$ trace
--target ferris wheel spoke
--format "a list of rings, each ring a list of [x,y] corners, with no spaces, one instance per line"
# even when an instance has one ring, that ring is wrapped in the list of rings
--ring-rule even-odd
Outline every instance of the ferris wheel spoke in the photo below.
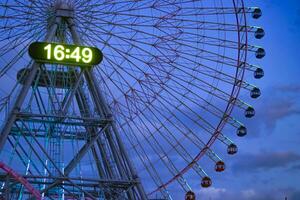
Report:
[[[211,53],[217,57],[220,56],[225,58],[226,59],[230,59],[232,58],[225,57],[221,55],[217,55],[212,53],[213,52],[206,51],[206,53]],[[231,66],[235,66],[235,61],[234,59],[231,65]],[[238,45],[234,44],[232,48],[239,49],[236,47],[234,47]],[[183,46],[187,44],[181,43],[178,45],[183,45]],[[203,49],[199,49],[199,51],[205,51]],[[255,48],[257,51],[257,47],[252,47]],[[222,45],[223,47],[226,45]],[[176,42],[178,41],[173,41]],[[246,45],[241,45],[244,46]],[[138,31],[137,29],[136,31]],[[145,33],[144,31],[143,33]],[[199,43],[201,43],[200,41]],[[190,47],[192,47],[191,45]],[[215,61],[217,61],[216,59]]]
[[[40,16],[39,17],[43,16],[41,11],[36,9],[34,8],[36,7],[25,6],[27,5],[17,6],[7,5],[8,10],[11,11],[9,10],[16,12],[14,15],[0,15],[0,18],[3,19],[16,19],[21,20],[32,19],[30,18],[20,18],[25,14],[31,16],[29,15],[34,15],[32,16],[36,17]],[[2,7],[1,4],[0,7]],[[29,10],[26,10],[27,8]],[[4,5],[3,7],[5,7]],[[25,7],[26,9],[24,9]],[[34,11],[36,12],[33,12]]]
[[[231,58],[222,56],[223,55],[213,54],[215,58],[216,57],[222,57],[226,59],[231,59],[231,60],[230,62],[226,61],[228,62],[222,62],[221,63],[225,64],[229,64],[231,66],[235,66],[236,60]],[[215,60],[211,58],[209,59],[210,58],[206,58],[199,56],[199,58],[203,59],[207,59],[207,60],[216,62],[220,62],[219,60],[215,59],[217,60]],[[186,52],[187,56],[191,56],[192,55],[187,53]],[[199,49],[199,51],[204,51],[203,49]],[[213,53],[211,52],[205,51],[207,52],[205,53]],[[183,44],[178,44],[181,45]],[[175,40],[174,42],[176,42]],[[233,64],[230,64],[231,63]]]
[[[193,46],[187,46],[180,42],[175,40],[174,43],[177,43],[179,45],[185,46],[189,48],[191,48],[192,51],[196,51],[195,50],[198,52],[206,53],[209,55],[205,58],[204,56],[201,56],[201,54],[196,56],[198,58],[203,59],[208,61],[212,61],[217,63],[221,61],[216,60],[222,58],[223,60],[223,62],[220,62],[224,64],[229,64],[231,66],[235,66],[236,68],[236,59],[230,57],[224,56],[226,55],[221,54],[206,50],[202,48],[197,48]],[[181,57],[183,55],[188,56],[186,57],[193,55],[190,53],[186,52],[182,52],[182,53]],[[188,59],[187,57],[186,59]]]
[[[179,172],[178,171],[175,166],[174,164],[163,149],[161,145],[160,145],[155,137],[150,132],[151,136],[152,137],[147,138],[144,134],[142,130],[140,130],[139,126],[136,125],[138,124],[133,124],[135,127],[143,136],[144,137],[151,148],[155,153],[161,160],[161,161],[165,166],[169,172],[170,173],[174,175]],[[177,182],[178,180],[178,182],[184,190],[188,191],[190,188],[186,181],[183,177],[178,177]],[[145,123],[146,123],[142,118],[138,118],[140,123],[146,128],[144,130],[148,132],[150,131],[146,125],[145,127]]]
[[[4,73],[6,73],[12,68],[15,63],[16,63],[25,55],[26,51],[26,47],[20,51],[19,52],[15,57],[11,57],[13,58],[9,61],[8,61],[6,65],[0,68],[0,78],[6,74]],[[20,42],[17,46],[16,44],[15,46],[12,50],[16,47],[20,46],[19,45],[19,44],[23,44],[24,42],[28,41],[28,39],[26,40],[21,40]],[[30,41],[35,41],[33,40],[38,39],[41,37],[34,37],[30,39],[32,40]],[[6,51],[8,52],[1,53],[2,56],[6,54],[7,53],[11,52],[10,51]]]
[[[23,33],[24,34],[26,33],[28,34],[32,32],[32,30],[25,30],[27,31],[22,30],[24,31],[17,33],[15,31],[13,37],[11,34],[13,33],[11,33],[7,36],[5,37],[7,38],[1,38],[1,41],[3,41],[7,39],[11,39],[15,37],[21,38],[19,37],[23,36],[24,37]],[[18,25],[13,25],[2,27],[0,27],[1,30],[2,28],[2,31],[0,32],[10,31],[16,28],[19,28],[28,27],[28,24],[16,24]],[[32,28],[37,28],[34,30],[38,30],[38,29],[40,26],[35,26]],[[42,31],[41,29],[40,31]]]
[[[153,164],[154,164],[149,158],[146,152],[139,141],[139,140],[133,130],[133,129],[129,122],[127,128],[129,128],[131,135],[131,137],[126,134],[126,137],[131,144],[138,156],[142,163],[152,180],[155,182],[156,186],[157,187],[163,183],[156,169]],[[170,199],[171,199],[170,195],[166,188],[161,188],[160,191],[164,196],[165,198]],[[120,128],[124,131],[127,131],[122,127]],[[131,141],[133,140],[134,137],[136,142]],[[139,148],[139,149],[137,148],[138,146]]]
[[[198,98],[194,98],[190,96],[182,95],[184,97],[194,101],[191,101],[197,105],[199,103],[195,102],[201,99],[204,103],[205,101],[205,106],[201,106],[203,109],[220,118],[220,119],[224,117],[223,114],[223,111],[206,100],[198,94],[191,90],[186,86],[182,85],[185,83],[194,86],[203,91],[209,94],[213,91],[219,90],[217,88],[211,85],[208,85],[212,88],[207,90],[198,86],[196,83],[195,79],[194,79],[190,81],[186,81],[186,79],[184,79],[175,75],[173,75],[174,77],[173,81],[186,91],[187,91],[192,94],[192,96],[196,97]],[[251,107],[250,105],[244,102],[239,99],[236,99],[236,105],[241,108],[245,110],[249,107]],[[236,124],[236,120],[235,120],[230,116],[224,116],[228,118],[232,125]],[[257,87],[249,85],[246,87],[249,87],[248,90],[254,91],[252,90]],[[176,89],[172,88],[169,89],[172,89],[174,93],[178,93],[179,96],[179,94]],[[230,99],[229,94],[227,94],[227,100],[224,101],[227,101]],[[219,97],[218,97],[215,93],[216,97],[221,98]],[[212,109],[214,110],[210,110],[210,108]]]
[[[169,134],[160,133],[162,134],[166,137],[171,136],[173,137],[170,137],[167,139],[170,144],[172,143],[172,138],[173,139],[175,143],[172,146],[172,148],[176,150],[176,151],[186,162],[188,165],[193,159],[193,158],[188,152],[181,144],[179,140],[176,140],[176,138],[172,133],[169,129],[168,132]],[[196,173],[202,178],[208,175],[204,172],[204,170],[198,165],[200,164],[196,163],[195,164],[193,168]],[[185,131],[183,130],[179,130],[183,132]],[[211,156],[208,157],[212,158]],[[181,140],[182,141],[185,139]],[[210,155],[209,153],[208,155]],[[218,160],[220,160],[219,158]]]
[[[217,96],[218,97],[226,101],[228,99],[226,99],[229,95],[230,94],[226,94],[223,90],[222,92],[220,89],[215,88],[210,84],[209,84],[203,80],[202,80],[198,78],[196,79],[203,83],[215,89],[215,90],[221,92],[219,93],[223,95]],[[186,66],[181,64],[178,65],[180,66],[175,68],[185,74],[187,74],[187,76],[191,76],[189,73],[184,70],[181,69],[181,67],[184,68],[186,68]],[[191,77],[195,78],[194,76]],[[189,68],[188,70],[190,70]],[[224,96],[225,94],[225,98]]]
[[[109,24],[111,25],[120,27],[130,29],[137,31],[139,30],[134,28],[134,27],[145,28],[153,27],[157,29],[172,29],[176,30],[177,29],[188,30],[192,31],[201,29],[202,30],[215,31],[215,30],[227,32],[235,32],[236,30],[236,24],[230,24],[213,22],[205,21],[196,21],[194,22],[195,24],[191,23],[184,25],[179,25],[175,27],[170,25],[154,24],[142,24],[129,23],[131,24],[118,22],[117,21],[113,22],[108,21],[103,19],[103,18],[92,17],[92,19],[100,21],[96,21],[97,25],[105,25]],[[253,27],[244,27],[244,29],[248,29],[252,30]],[[195,29],[195,26],[197,22],[197,26]]]
[[[14,40],[14,43],[12,44],[12,48],[5,48],[4,46],[12,43],[10,42],[9,44],[9,42],[2,46],[2,48],[4,51],[5,52],[1,52],[1,56],[3,56],[8,53],[12,51],[15,51],[16,48],[20,46],[20,45],[25,43],[26,44],[25,47],[26,47],[30,45],[25,42],[31,42],[35,40],[36,39],[40,39],[41,37],[41,36],[36,34],[35,36],[34,34],[32,38],[28,38],[22,37],[17,40]],[[28,34],[28,32],[25,34],[26,33],[22,33],[26,35]],[[24,51],[24,49],[20,50],[23,51]],[[18,56],[17,54],[16,56]]]
[[[194,133],[190,130],[192,135],[198,139],[194,141],[189,139],[191,138],[186,134],[185,135],[185,130],[183,130],[176,125],[176,122],[171,121],[172,117],[179,121],[179,125],[180,123],[184,128],[188,130],[188,129],[182,121],[178,119],[178,117],[171,112],[173,116],[169,117],[162,114],[165,112],[160,112],[160,110],[164,111],[164,110],[169,107],[161,108],[156,108],[154,105],[152,108],[156,110],[153,110],[150,108],[146,110],[151,111],[153,117],[154,116],[158,122],[159,120],[160,122],[160,117],[159,117],[154,113],[157,113],[165,119],[166,121],[161,122],[159,127],[156,126],[155,130],[156,130],[153,134],[153,136],[156,132],[160,133],[163,137],[172,147],[172,149],[175,149],[188,164],[192,161],[192,157],[187,151],[180,143],[172,133],[172,132],[168,127],[164,125],[167,122],[169,122],[171,126],[177,129],[179,133],[182,133],[184,137],[183,137],[181,141],[183,141],[185,137],[195,144],[195,141],[200,140],[202,144],[199,147],[199,143],[195,145],[200,149],[201,149],[205,146],[204,142],[197,137],[196,137]],[[216,161],[216,162],[220,160],[218,156],[210,150],[208,153],[209,157]],[[198,168],[197,172],[202,171],[203,173],[199,174],[203,177],[205,173],[204,174],[203,169],[198,165],[194,166]],[[162,129],[162,128],[168,132],[166,133],[160,130]],[[167,110],[165,111],[169,112],[171,111]],[[144,117],[146,118],[145,114]],[[191,160],[186,160],[189,159]]]
[[[202,66],[202,67],[206,67],[208,70],[212,70],[214,73],[218,73],[219,75],[219,76],[213,75],[208,71],[209,72],[198,71],[197,72],[209,77],[216,79],[220,81],[225,82],[232,85],[236,84],[236,82],[235,78],[227,74],[221,72],[221,73],[216,70],[212,68],[199,63],[196,64],[198,64]],[[242,80],[237,80],[240,81],[242,83],[241,86],[242,87],[248,90],[254,90],[252,89],[257,88],[253,85],[249,84]],[[186,68],[186,66],[184,65],[179,66],[182,68]],[[197,71],[194,69],[191,69],[187,68],[187,70]],[[192,61],[188,59],[188,61],[194,62]],[[220,75],[224,75],[224,77],[220,76]],[[193,77],[195,76],[191,75],[189,75]],[[202,81],[201,79],[201,81],[205,83],[205,81]],[[184,58],[183,56],[182,58]]]
[[[122,57],[124,53],[125,54],[129,54],[124,51],[116,48],[110,45],[109,47],[110,47],[115,50],[115,51],[119,53],[119,52],[123,53],[119,55]],[[145,50],[142,49],[135,46],[133,46],[145,52],[146,54]],[[138,59],[138,58],[134,56],[130,56],[134,59]],[[139,59],[140,62],[146,62],[144,61]],[[134,69],[130,69],[133,70],[134,72]]]
[[[136,77],[135,77],[130,74],[127,74],[133,77],[132,78],[136,80],[137,81],[138,81]],[[113,66],[120,66],[118,64],[114,64]],[[120,70],[124,70],[121,66],[120,69]],[[130,63],[134,65],[134,63],[130,61]],[[129,89],[130,87],[129,83],[128,85],[127,83],[128,87]],[[145,72],[144,71],[140,72],[144,74]],[[125,73],[127,73],[126,69],[124,72]],[[116,73],[120,73],[118,72],[116,71]],[[112,62],[114,61],[109,61]],[[136,65],[135,64],[135,66],[136,66]],[[107,76],[108,76],[108,75],[107,74]]]
[[[195,16],[200,15],[205,15],[205,12],[203,11],[209,11],[207,12],[214,11],[222,10],[220,11],[229,10],[232,12],[228,12],[226,13],[235,14],[235,10],[232,8],[226,8],[208,7],[194,7],[196,6],[191,7],[185,6],[185,10],[190,14],[186,16],[190,16],[191,14],[189,10],[195,11],[196,10],[200,13],[195,13]],[[132,16],[137,17],[141,16],[141,17],[145,15],[134,15],[132,14],[133,12],[138,10],[139,9],[144,9],[142,8],[137,8],[133,9],[132,7],[127,10],[117,10],[117,12],[112,13],[116,15]],[[181,3],[182,4],[187,2],[172,2],[172,4],[166,4],[167,7],[171,7],[171,6],[177,9],[182,7]],[[158,10],[164,7],[162,6],[164,5],[160,5],[156,2],[154,2],[151,7],[152,7],[153,10]],[[106,14],[104,15],[111,14],[108,12],[100,12],[100,14]],[[127,7],[125,6],[119,6],[122,8]],[[226,12],[222,12],[223,15]],[[181,4],[177,6],[176,5],[176,4]],[[101,6],[99,5],[94,5],[97,6]],[[143,7],[146,8],[148,7]],[[129,11],[131,12],[128,12]]]
[[[226,14],[230,14],[235,15],[236,11],[236,10],[240,10],[244,9],[245,13],[252,13],[254,9],[250,8],[246,8],[242,7],[238,8],[226,7],[203,7],[199,6],[199,7],[196,6],[194,1],[184,1],[186,2],[180,1],[182,2],[172,2],[172,6],[176,6],[181,8],[184,7],[184,10],[181,11],[181,15],[179,16],[186,17],[190,17],[191,15],[191,11],[193,11],[193,15],[196,16],[211,15],[222,14],[222,15]],[[138,11],[142,11],[146,9],[149,9],[149,5],[153,10],[160,8],[164,6],[170,6],[170,4],[168,3],[164,5],[157,3],[160,1],[153,1],[148,5],[146,1],[146,6],[141,7],[141,6],[133,8],[131,7],[126,9],[125,10],[126,6],[118,6],[121,8],[113,12],[100,12],[97,14],[101,15],[114,14],[129,16],[125,14],[132,14],[132,12]],[[96,8],[103,6],[105,4],[95,4],[88,6],[80,5],[85,8],[87,8],[79,11],[87,11],[85,10],[97,7]],[[193,6],[188,5],[193,2],[194,4]],[[123,2],[117,2],[119,3],[114,3],[116,4],[120,4]],[[187,4],[187,6],[185,5],[183,4]]]
[[[184,11],[180,8],[183,6],[179,6],[178,5],[177,10],[181,9],[181,10],[177,16],[182,18],[173,19],[182,21],[183,20],[187,20],[191,22],[196,22],[196,21],[190,18],[191,14],[196,17],[201,16],[213,15],[220,14],[224,15],[225,14],[230,14],[235,15],[235,9],[233,8],[210,7],[204,7],[206,8],[200,7],[184,7]],[[142,9],[135,8],[135,9],[129,8],[131,9],[123,10],[119,10],[108,12],[103,12],[95,13],[94,17],[95,16],[115,15],[127,17],[130,16],[130,17],[145,18],[150,18],[159,19],[161,18],[157,16],[145,15],[148,13],[138,14],[133,13],[133,11],[141,11]],[[252,12],[251,8],[246,8],[245,12],[247,13],[251,13]],[[195,11],[195,8],[197,12],[191,13],[191,11]],[[239,9],[243,9],[241,8],[236,8]],[[83,10],[81,11],[85,11],[87,10]],[[97,7],[97,6],[98,5],[94,6]],[[155,8],[152,9],[155,10]]]
[[[200,96],[196,93],[188,88],[177,82],[176,81],[176,79],[173,79],[173,81],[180,85],[181,88],[182,86],[184,89],[190,93],[186,95],[182,95],[184,98],[189,99],[190,102],[201,107],[202,109],[221,119],[224,117],[223,114],[223,110],[222,110],[207,100]],[[235,122],[235,120],[230,116],[226,116],[229,120],[231,122]],[[200,99],[206,105],[200,105],[199,100]],[[174,88],[170,88],[172,91],[179,94]],[[232,125],[234,125],[234,123],[229,123]],[[195,97],[192,97],[193,96]]]
[[[149,10],[149,6],[151,9],[162,8],[169,8],[170,6],[174,7],[179,3],[175,2],[172,2],[172,4],[168,3],[164,4],[159,1],[140,1],[142,2],[127,1],[117,2],[117,1],[112,4],[119,10],[115,10],[114,13],[119,14],[117,13],[128,12],[133,12],[138,11]],[[105,5],[106,4],[94,4],[92,5],[97,7]],[[110,12],[103,12],[106,14],[110,14],[111,10]],[[88,7],[87,5],[86,7]]]
[[[45,4],[45,2],[41,0],[29,0],[30,3],[31,1],[32,7],[39,9],[37,8],[43,9],[43,7],[44,9],[43,4]],[[47,5],[49,5],[47,1],[46,4]],[[23,4],[22,4],[23,6],[25,5]]]
[[[179,108],[181,106],[188,110],[188,111],[196,116],[205,124],[201,125],[200,126],[200,127],[209,132],[211,131],[209,131],[213,126],[204,119],[198,114],[196,113],[188,107],[186,105],[183,101],[180,100],[168,90],[166,90],[167,94],[173,99],[169,99],[161,94],[157,94],[158,96],[162,98],[157,99],[162,106],[167,109],[169,107],[173,108],[174,109],[180,113],[188,118],[189,118],[189,114],[188,116],[187,111],[184,111]],[[197,121],[194,119],[190,119],[195,122]],[[164,101],[160,101],[160,99],[162,100]],[[173,112],[168,111],[171,113]]]
[[[175,128],[181,133],[183,134],[183,136],[188,138],[189,139],[190,139],[188,135],[187,136],[184,132],[180,132],[181,131],[182,131],[180,127],[178,127],[179,125],[190,131],[189,133],[193,135],[198,139],[194,141],[190,141],[193,142],[199,149],[203,148],[203,146],[204,142],[199,138],[196,135],[192,130],[187,127],[186,128],[185,122],[181,121],[183,120],[179,118],[173,113],[175,112],[170,111],[166,105],[162,103],[161,104],[162,107],[158,107],[154,106],[148,109],[154,109],[153,113],[154,112],[156,112],[161,116]],[[174,122],[169,119],[164,113],[166,112],[167,113],[169,113],[172,118],[174,118],[175,121]],[[194,143],[194,142],[199,141],[198,143]],[[161,112],[164,111],[166,111],[165,112]]]
[[[15,84],[11,90],[3,99],[4,102],[1,104],[0,111],[1,112],[5,109],[9,110],[7,109],[9,106],[9,104],[11,100],[12,94],[16,91],[18,84]],[[27,65],[29,66],[32,64],[30,63]],[[5,93],[7,92],[0,90],[4,93]],[[8,112],[5,113],[5,114],[6,115]]]
[[[224,143],[226,144],[230,144],[232,143],[227,137],[222,135],[223,134],[219,134],[219,135],[218,139]],[[197,125],[201,128],[202,128],[211,134],[214,132],[212,131],[210,131],[198,123],[196,121],[196,125]],[[174,113],[168,110],[167,111],[171,113],[172,113],[172,115],[176,118],[177,118],[178,122],[184,126],[185,122],[181,122],[181,120],[176,117],[176,115],[174,115]],[[186,112],[182,112],[182,114],[186,116],[192,121],[193,119],[189,117],[189,116],[184,113]],[[165,106],[164,109],[168,109],[168,106]],[[213,155],[212,153],[211,155]],[[241,124],[240,125],[241,127]]]

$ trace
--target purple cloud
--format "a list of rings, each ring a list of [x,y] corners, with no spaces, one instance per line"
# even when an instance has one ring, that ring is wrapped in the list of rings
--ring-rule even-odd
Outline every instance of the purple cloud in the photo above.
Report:
[[[300,109],[298,108],[297,107],[297,103],[295,100],[287,99],[277,99],[277,101],[275,100],[269,104],[266,105],[262,107],[261,114],[264,119],[265,124],[267,127],[268,128],[273,129],[278,121],[286,117],[297,114],[300,114]]]
[[[268,170],[276,168],[285,168],[291,165],[300,161],[300,155],[293,152],[262,152],[258,154],[248,154],[240,157],[243,159],[240,159],[233,164],[232,168],[233,172],[250,172],[264,170]]]
[[[246,125],[249,129],[249,136],[259,136],[263,130],[269,130],[265,133],[272,133],[278,122],[279,122],[289,117],[296,115],[300,115],[300,104],[299,106],[300,98],[300,84],[296,85],[292,85],[276,86],[270,89],[262,90],[263,92],[261,99],[254,104],[254,107],[256,111],[256,116],[249,120],[244,120]],[[242,116],[237,117],[241,118]]]
[[[294,93],[299,93],[300,91],[300,85],[290,84],[291,85],[278,86],[274,89],[276,89],[282,92],[283,92],[287,93],[285,92]]]
[[[239,191],[235,191],[231,189],[210,187],[212,188],[206,189],[202,189],[199,191],[195,191],[196,195],[199,199],[208,200],[229,200],[233,199],[244,200],[282,200],[280,199],[284,200],[286,198],[289,200],[299,200],[300,195],[300,191],[293,188],[288,188],[270,189],[264,188],[256,189],[250,188],[243,190]]]

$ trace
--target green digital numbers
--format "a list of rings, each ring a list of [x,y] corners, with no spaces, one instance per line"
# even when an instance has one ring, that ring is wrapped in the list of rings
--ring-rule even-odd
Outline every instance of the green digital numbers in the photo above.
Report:
[[[91,49],[87,48],[84,48],[82,51],[82,57],[83,55],[82,61],[86,63],[87,63],[91,62],[92,58],[92,53]]]
[[[82,46],[72,45],[54,43],[38,42],[34,42],[29,47],[29,54],[32,58],[38,62],[64,64],[69,65],[90,66],[99,64],[103,58],[102,52],[98,48]]]

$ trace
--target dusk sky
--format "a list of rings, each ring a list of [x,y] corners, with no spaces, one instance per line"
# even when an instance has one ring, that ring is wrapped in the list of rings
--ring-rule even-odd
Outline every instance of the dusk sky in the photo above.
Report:
[[[282,200],[286,197],[290,200],[300,200],[300,125],[300,81],[299,77],[300,73],[299,61],[300,51],[300,2],[297,0],[274,0],[260,1],[259,0],[248,2],[252,6],[262,7],[263,15],[259,20],[251,20],[250,24],[264,27],[266,35],[261,41],[253,40],[252,43],[265,47],[267,54],[265,58],[258,62],[265,70],[265,77],[260,81],[255,82],[255,78],[247,77],[262,89],[262,95],[258,101],[252,102],[256,110],[256,116],[249,120],[244,120],[250,133],[244,138],[240,139],[236,139],[240,147],[238,155],[228,160],[227,169],[223,174],[215,177],[214,186],[206,190],[202,189],[198,195],[198,199],[209,200],[227,200],[231,199],[248,200]]]

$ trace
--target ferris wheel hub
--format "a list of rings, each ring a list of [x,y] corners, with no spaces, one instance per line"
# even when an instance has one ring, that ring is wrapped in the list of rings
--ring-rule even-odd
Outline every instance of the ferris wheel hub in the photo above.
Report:
[[[74,6],[69,2],[68,2],[61,0],[56,0],[53,6],[53,7],[55,11],[56,16],[59,17],[73,18],[74,16]]]

